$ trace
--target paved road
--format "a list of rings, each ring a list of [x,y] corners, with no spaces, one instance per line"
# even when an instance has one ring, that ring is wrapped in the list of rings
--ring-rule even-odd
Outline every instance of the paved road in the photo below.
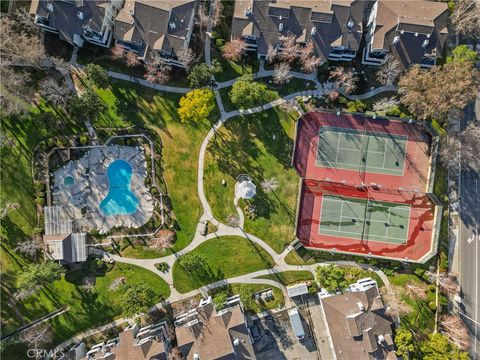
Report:
[[[463,299],[460,309],[464,314],[463,316],[469,329],[471,336],[471,355],[474,360],[480,359],[480,301],[479,297],[480,279],[480,240],[479,236],[480,218],[480,169],[470,169],[461,171],[460,190],[460,236],[460,272],[459,276],[462,289]],[[465,117],[461,124],[461,129],[465,128],[469,121],[474,121],[475,117],[475,108],[473,102],[465,111]],[[480,104],[480,100],[477,98],[477,111]],[[476,116],[480,116],[479,110]]]

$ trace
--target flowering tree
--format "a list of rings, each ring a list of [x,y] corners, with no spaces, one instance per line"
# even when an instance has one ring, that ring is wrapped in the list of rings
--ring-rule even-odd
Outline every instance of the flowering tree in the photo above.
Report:
[[[268,63],[272,63],[273,62],[277,59],[278,55],[278,51],[277,48],[276,48],[270,44],[271,45],[268,45],[267,51],[265,59]]]
[[[146,69],[145,79],[153,83],[163,84],[169,81],[170,79],[171,66],[166,63],[164,59],[157,55],[152,63],[147,64]]]
[[[182,49],[177,55],[178,61],[180,61],[186,70],[187,71],[189,71],[195,63],[197,59],[196,58],[194,52],[189,48],[185,49]]]
[[[140,59],[139,59],[137,54],[131,51],[127,51],[125,55],[125,62],[128,67],[136,67],[140,65],[141,63]]]
[[[272,78],[273,76],[273,81],[277,84],[284,84],[289,81],[292,77],[290,73],[290,65],[286,62],[282,62],[274,65],[274,70]]]
[[[235,38],[225,44],[222,51],[222,55],[226,60],[235,61],[239,61],[240,59],[243,55],[246,50],[247,45],[244,40],[239,38]]]
[[[402,71],[402,68],[399,60],[395,58],[392,54],[388,54],[385,59],[385,62],[376,73],[377,79],[381,84],[386,85],[390,85],[395,83]]]
[[[289,35],[283,40],[282,45],[281,58],[285,61],[290,63],[296,60],[298,56],[299,51],[299,47],[296,41],[296,39],[294,35]]]
[[[330,79],[334,79],[336,88],[342,90],[348,94],[352,93],[356,88],[357,78],[352,69],[345,69],[344,67],[338,66],[330,73]]]

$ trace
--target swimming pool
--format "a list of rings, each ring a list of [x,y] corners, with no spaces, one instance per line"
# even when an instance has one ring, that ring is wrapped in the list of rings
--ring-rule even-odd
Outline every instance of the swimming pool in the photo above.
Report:
[[[131,166],[125,160],[116,160],[109,165],[107,172],[109,183],[109,193],[101,202],[99,207],[101,212],[106,216],[123,215],[128,215],[134,213],[137,209],[139,204],[138,200],[131,190],[130,187],[132,172]]]
[[[75,182],[73,177],[71,176],[66,176],[64,179],[64,185],[67,187],[71,187],[74,183]]]

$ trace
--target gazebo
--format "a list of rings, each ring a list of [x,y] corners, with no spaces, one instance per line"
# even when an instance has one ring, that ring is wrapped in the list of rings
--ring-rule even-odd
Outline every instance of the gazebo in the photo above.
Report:
[[[246,200],[251,199],[256,195],[256,187],[249,176],[247,175],[240,175],[237,177],[237,181],[235,185],[235,197],[237,198],[241,198]]]

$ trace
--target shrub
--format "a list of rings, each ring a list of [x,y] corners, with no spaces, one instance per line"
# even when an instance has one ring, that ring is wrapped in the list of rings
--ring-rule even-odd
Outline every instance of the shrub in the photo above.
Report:
[[[364,112],[368,107],[368,105],[359,100],[354,100],[356,101],[349,101],[347,104],[347,110],[350,112]]]
[[[80,135],[79,140],[79,144],[83,146],[87,145],[88,143],[88,136],[86,135]]]
[[[170,267],[167,262],[162,262],[154,265],[157,269],[158,270],[165,273],[169,271]]]
[[[422,268],[416,268],[414,271],[415,275],[419,276],[417,277],[421,277],[425,274],[426,270]]]
[[[218,39],[215,39],[215,43],[217,48],[221,50],[222,50],[224,45],[225,45],[225,40],[220,38],[216,38]]]
[[[436,305],[434,301],[430,301],[428,304],[429,308],[433,311],[435,311],[437,309]]]

